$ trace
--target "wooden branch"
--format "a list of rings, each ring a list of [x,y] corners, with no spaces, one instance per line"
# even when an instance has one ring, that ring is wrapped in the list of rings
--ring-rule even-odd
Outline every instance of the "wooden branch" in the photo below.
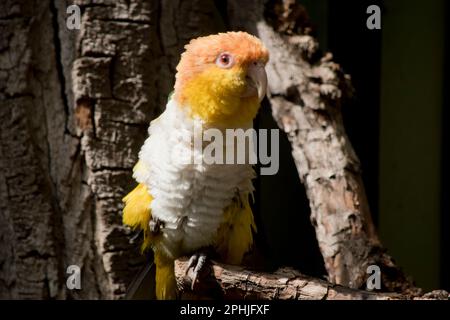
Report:
[[[175,261],[175,272],[181,291],[181,299],[212,299],[244,299],[253,300],[257,299],[304,300],[387,300],[432,299],[445,300],[449,299],[449,292],[437,290],[424,295],[408,295],[397,293],[367,291],[354,289],[332,284],[323,280],[310,277],[301,274],[297,271],[290,268],[282,268],[273,273],[250,271],[241,266],[233,266],[217,263],[207,266],[203,273],[200,281],[196,283],[194,292],[190,289],[193,277],[191,268],[186,276],[188,260],[184,258]]]
[[[403,292],[418,290],[396,265],[391,257],[387,255],[378,238],[372,220],[361,176],[360,163],[345,132],[340,108],[345,98],[351,96],[353,91],[350,81],[350,77],[343,72],[330,53],[322,55],[318,49],[320,44],[310,35],[310,27],[305,9],[295,1],[287,0],[269,1],[257,0],[245,2],[230,0],[229,18],[234,28],[247,30],[258,35],[265,44],[271,54],[270,60],[267,66],[271,102],[273,116],[279,126],[287,135],[291,143],[293,156],[300,178],[306,189],[311,209],[311,217],[330,282],[354,288],[364,287],[368,265],[377,265],[381,269],[383,289],[390,291]]]

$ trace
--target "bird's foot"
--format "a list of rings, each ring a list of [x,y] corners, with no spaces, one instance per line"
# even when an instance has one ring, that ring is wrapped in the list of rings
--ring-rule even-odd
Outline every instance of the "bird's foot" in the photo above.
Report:
[[[193,276],[191,286],[191,290],[194,290],[195,285],[199,276],[204,270],[208,260],[208,253],[204,250],[200,250],[192,255],[190,259],[189,258],[188,266],[186,270],[186,276],[191,268],[193,269]]]

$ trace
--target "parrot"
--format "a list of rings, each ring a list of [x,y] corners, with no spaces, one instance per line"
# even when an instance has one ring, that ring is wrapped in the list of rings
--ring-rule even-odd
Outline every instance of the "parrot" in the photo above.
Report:
[[[193,147],[193,138],[199,133],[194,129],[196,125],[220,130],[253,128],[253,121],[266,94],[268,80],[265,68],[269,58],[269,52],[259,38],[243,31],[231,31],[195,38],[185,45],[176,69],[174,88],[168,99],[165,109],[159,117],[150,122],[147,138],[139,151],[138,160],[133,169],[133,177],[136,182],[135,188],[123,198],[124,205],[122,218],[124,225],[143,233],[142,250],[153,249],[153,262],[155,266],[155,295],[158,300],[178,299],[178,291],[174,268],[174,261],[183,256],[190,257],[187,270],[192,270],[194,275],[192,283],[193,288],[199,274],[212,251],[220,262],[235,265],[241,264],[244,256],[252,247],[256,226],[251,206],[253,187],[252,181],[256,175],[251,163],[208,163],[200,161],[174,162],[174,152],[190,150],[195,158],[205,156]]]

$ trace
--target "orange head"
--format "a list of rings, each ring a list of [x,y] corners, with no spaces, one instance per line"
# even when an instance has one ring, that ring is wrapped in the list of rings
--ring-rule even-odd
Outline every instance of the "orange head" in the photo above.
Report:
[[[191,116],[201,118],[206,124],[233,127],[242,126],[251,122],[256,115],[260,102],[265,95],[267,84],[267,78],[264,67],[268,60],[269,55],[267,50],[259,39],[245,32],[228,32],[194,39],[187,45],[179,63],[177,69],[174,97],[180,106],[187,108]]]

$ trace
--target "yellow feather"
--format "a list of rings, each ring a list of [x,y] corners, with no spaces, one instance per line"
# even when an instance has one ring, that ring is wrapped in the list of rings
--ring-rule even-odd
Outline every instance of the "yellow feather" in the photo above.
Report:
[[[198,116],[209,124],[231,127],[237,127],[245,125],[252,121],[256,115],[260,105],[257,97],[242,98],[241,95],[246,87],[245,73],[243,69],[237,67],[232,70],[223,70],[212,66],[210,69],[206,70],[187,83],[183,91],[181,102],[190,108],[191,116]]]
[[[155,251],[154,259],[156,267],[155,281],[156,287],[156,296],[158,300],[172,300],[176,299],[177,293],[177,285],[174,270],[174,261],[171,259],[165,256],[159,251]]]
[[[153,199],[145,185],[141,183],[136,188],[123,198],[125,205],[123,212],[123,223],[135,229],[140,229],[144,231],[144,241],[142,245],[142,250],[144,250],[151,246],[156,240],[151,235],[149,228],[149,222],[151,218],[151,214],[150,205]],[[174,261],[167,257],[157,250],[155,250],[154,259],[156,267],[155,284],[156,282],[156,293],[157,299],[176,299],[176,295],[177,291],[176,282],[174,271]],[[142,170],[146,170],[142,163],[138,162],[132,171]]]
[[[236,265],[241,263],[245,253],[249,250],[253,243],[253,232],[256,232],[256,227],[249,201],[249,195],[245,195],[232,203],[232,204],[225,209],[224,214],[225,221],[219,229],[217,241],[217,249],[225,263],[234,264]]]
[[[142,247],[143,251],[144,250],[149,247],[151,242],[149,230],[149,222],[151,218],[151,214],[150,205],[153,199],[148,191],[147,187],[143,184],[138,184],[138,186],[126,196],[123,199],[125,206],[123,212],[123,223],[130,226],[134,229],[138,228],[144,231],[144,241]]]

